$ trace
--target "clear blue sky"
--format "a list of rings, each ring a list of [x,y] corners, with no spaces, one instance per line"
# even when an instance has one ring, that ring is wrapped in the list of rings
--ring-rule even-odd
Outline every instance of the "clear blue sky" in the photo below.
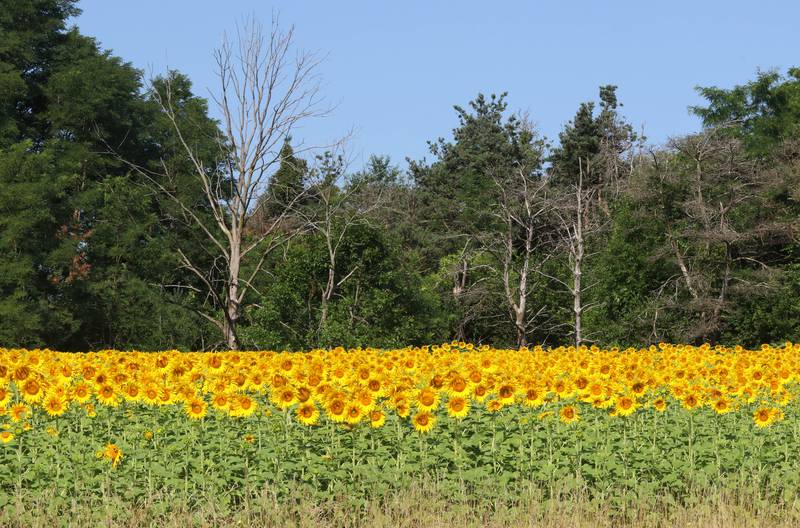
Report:
[[[697,119],[689,115],[687,106],[701,102],[693,87],[712,85],[726,87],[752,79],[758,69],[785,68],[800,64],[800,5],[799,1],[681,0],[661,1],[593,0],[419,2],[346,1],[170,0],[82,0],[83,14],[74,21],[83,33],[97,37],[101,45],[147,72],[163,73],[169,66],[190,75],[200,96],[215,88],[212,54],[222,34],[247,15],[254,15],[269,25],[273,9],[280,12],[282,23],[296,25],[296,43],[302,48],[319,51],[329,56],[321,68],[327,100],[337,105],[333,115],[309,124],[295,134],[310,143],[326,142],[354,128],[349,150],[357,166],[371,154],[387,154],[403,168],[406,156],[418,159],[427,154],[426,140],[449,135],[457,121],[452,105],[465,104],[477,94],[507,91],[510,110],[527,110],[543,134],[554,139],[582,101],[596,99],[599,84],[617,84],[623,114],[655,143],[700,128]]]

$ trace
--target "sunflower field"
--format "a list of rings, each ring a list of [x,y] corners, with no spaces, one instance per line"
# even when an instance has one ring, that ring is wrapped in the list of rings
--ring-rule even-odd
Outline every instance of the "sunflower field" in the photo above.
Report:
[[[193,497],[215,496],[221,508],[234,507],[246,498],[243,490],[267,489],[278,496],[300,492],[310,497],[373,497],[405,489],[421,481],[433,482],[448,496],[492,501],[534,487],[545,496],[573,491],[622,509],[629,499],[686,501],[706,489],[756,489],[765,500],[793,502],[800,487],[800,405],[800,344],[754,349],[659,344],[646,349],[539,348],[508,350],[451,343],[437,346],[390,350],[341,348],[300,353],[262,351],[209,353],[104,351],[93,353],[62,353],[45,350],[0,349],[0,508],[27,494],[48,493],[52,502],[113,495],[133,502],[166,490],[191,502]]]

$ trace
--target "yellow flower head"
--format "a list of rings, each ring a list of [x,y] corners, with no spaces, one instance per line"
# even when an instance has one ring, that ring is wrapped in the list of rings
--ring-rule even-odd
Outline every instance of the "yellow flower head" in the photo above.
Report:
[[[123,455],[122,450],[118,446],[113,443],[107,444],[102,453],[103,457],[107,459],[111,462],[113,468],[116,468],[119,464],[121,460]]]
[[[185,412],[188,417],[195,420],[203,419],[207,413],[207,404],[203,399],[195,397],[185,403]]]
[[[297,419],[301,423],[308,426],[314,425],[318,422],[320,414],[319,409],[312,402],[307,402],[298,406],[296,410]]]
[[[426,433],[430,431],[434,426],[436,422],[436,419],[434,415],[428,411],[421,411],[414,416],[412,420],[415,430],[422,433]]]
[[[559,418],[563,423],[570,424],[576,422],[580,420],[580,416],[577,408],[571,405],[567,405],[562,408],[559,413]]]
[[[470,407],[469,400],[462,396],[451,396],[447,403],[447,407],[448,415],[454,418],[461,419],[465,417],[469,413]]]
[[[382,411],[377,409],[373,409],[375,410],[370,411],[369,415],[370,421],[370,426],[373,428],[380,428],[385,424],[386,420],[386,414]]]

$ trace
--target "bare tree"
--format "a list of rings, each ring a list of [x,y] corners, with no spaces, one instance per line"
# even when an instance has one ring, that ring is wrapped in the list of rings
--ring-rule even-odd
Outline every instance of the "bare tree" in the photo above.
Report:
[[[540,270],[541,274],[562,285],[569,293],[572,298],[572,330],[575,346],[579,347],[586,339],[583,326],[583,314],[597,303],[586,303],[584,295],[593,285],[584,283],[585,261],[591,254],[587,252],[589,239],[597,234],[602,228],[606,219],[605,215],[598,214],[604,207],[604,201],[600,199],[599,185],[585,185],[585,173],[591,170],[590,164],[579,158],[579,173],[576,181],[571,187],[560,189],[550,200],[550,212],[554,222],[557,235],[553,251],[566,254],[570,279],[564,280]]]
[[[156,189],[174,201],[185,220],[205,234],[205,251],[213,263],[204,267],[178,248],[181,265],[198,279],[204,288],[183,286],[208,295],[215,311],[211,314],[198,310],[199,314],[219,328],[228,349],[237,349],[240,345],[237,330],[245,297],[253,288],[253,281],[262,269],[267,256],[293,233],[283,227],[294,205],[290,203],[257,230],[248,229],[252,219],[257,217],[264,202],[259,200],[281,160],[281,148],[293,128],[301,121],[327,113],[321,107],[317,71],[320,61],[314,54],[293,51],[293,27],[282,31],[276,18],[268,31],[254,19],[238,28],[232,41],[226,35],[220,48],[215,51],[216,71],[220,88],[212,97],[221,115],[221,128],[217,141],[219,163],[210,167],[187,138],[169,81],[164,91],[153,90],[153,96],[170,123],[193,169],[194,180],[202,191],[204,215],[198,209],[198,205],[186,201],[178,188],[164,183],[174,180],[166,162],[162,164],[163,175],[135,167]]]
[[[531,329],[544,307],[533,313],[529,304],[535,282],[532,276],[534,268],[538,269],[544,261],[540,258],[542,236],[540,219],[546,212],[549,206],[545,200],[546,182],[542,175],[525,167],[519,167],[510,174],[493,175],[493,179],[498,191],[498,198],[494,214],[502,227],[502,235],[497,237],[493,234],[487,240],[486,249],[494,254],[499,264],[504,296],[515,331],[518,348],[526,346]]]

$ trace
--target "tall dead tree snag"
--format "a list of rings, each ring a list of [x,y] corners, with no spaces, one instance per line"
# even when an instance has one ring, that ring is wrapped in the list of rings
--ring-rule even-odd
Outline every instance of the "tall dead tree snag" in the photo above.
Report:
[[[573,297],[574,335],[576,349],[583,342],[582,317],[585,309],[583,295],[583,290],[585,286],[583,282],[583,262],[586,252],[586,231],[589,226],[586,202],[591,199],[591,190],[587,194],[583,184],[583,169],[581,164],[578,181],[574,190],[574,215],[567,221],[562,222],[563,231],[567,244],[572,274],[572,283],[570,291]]]
[[[533,313],[529,304],[532,295],[534,282],[532,275],[534,269],[541,265],[540,253],[542,236],[540,219],[549,207],[544,199],[546,182],[538,173],[519,168],[508,175],[493,177],[498,191],[498,201],[495,214],[502,228],[502,237],[493,237],[495,242],[487,246],[499,262],[504,295],[514,327],[518,347],[526,346],[531,328],[542,309]]]
[[[209,296],[212,306],[210,312],[197,312],[220,329],[228,349],[239,349],[237,330],[245,297],[253,287],[253,281],[262,269],[267,255],[292,235],[285,222],[293,208],[293,203],[285,204],[256,230],[249,226],[266,202],[260,200],[281,161],[281,150],[291,131],[299,122],[326,113],[320,107],[319,86],[316,72],[320,62],[313,54],[293,51],[293,28],[283,31],[275,19],[268,30],[253,19],[238,28],[232,41],[226,36],[221,47],[215,51],[216,71],[219,82],[218,91],[212,96],[221,116],[216,166],[208,166],[186,137],[170,83],[162,90],[153,90],[153,96],[174,129],[185,154],[191,162],[194,182],[201,190],[202,204],[191,203],[183,197],[180,189],[164,183],[172,179],[166,163],[162,163],[164,175],[138,169],[158,191],[167,195],[176,203],[185,221],[199,229],[204,234],[205,250],[214,264],[204,267],[178,248],[181,265],[197,278],[202,287],[186,287]]]
[[[592,169],[585,160],[579,158],[579,169],[576,181],[571,186],[562,188],[550,200],[550,211],[556,234],[553,250],[556,254],[565,254],[569,278],[565,280],[555,276],[541,272],[545,276],[563,286],[572,297],[572,331],[575,346],[579,347],[586,339],[583,322],[584,313],[595,304],[587,303],[584,294],[594,285],[586,283],[584,279],[586,259],[591,255],[588,251],[590,239],[602,228],[602,215],[598,214],[598,185],[586,185],[585,175]]]

